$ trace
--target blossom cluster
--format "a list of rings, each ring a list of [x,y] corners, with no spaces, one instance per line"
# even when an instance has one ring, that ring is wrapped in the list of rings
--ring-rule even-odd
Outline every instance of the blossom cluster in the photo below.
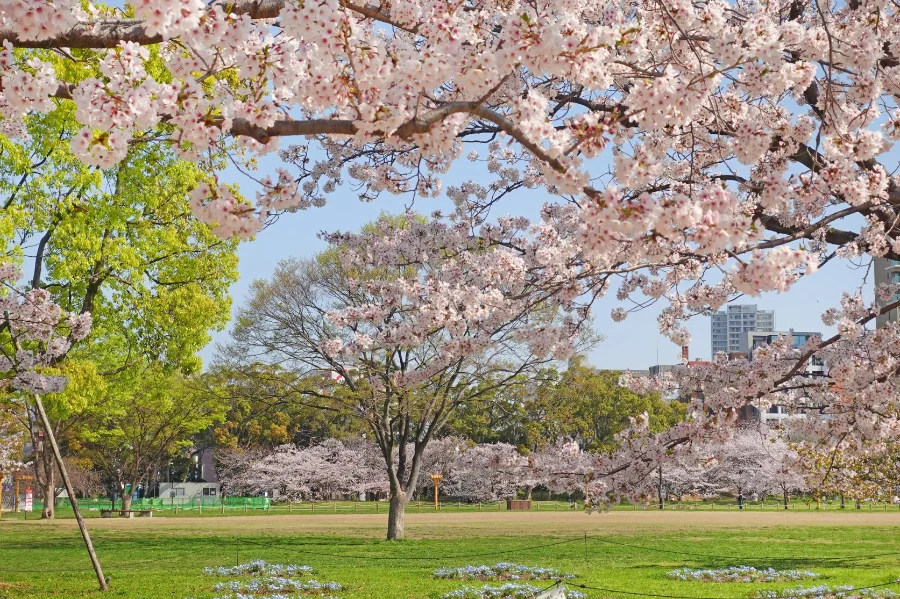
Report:
[[[761,599],[770,599],[776,597],[781,597],[792,599],[818,598],[823,599],[893,599],[898,594],[890,589],[880,588],[875,589],[869,588],[858,589],[849,585],[845,585],[833,587],[824,584],[812,587],[788,589],[781,591],[761,591],[755,596]]]
[[[702,569],[680,568],[667,573],[667,577],[678,580],[710,582],[776,582],[800,580],[814,578],[819,578],[819,574],[806,570],[778,570],[771,568],[758,569],[751,566],[733,566],[719,569]]]
[[[250,594],[238,592],[224,595],[217,595],[212,598],[215,599],[297,599],[296,594],[285,594],[281,593],[265,594],[250,593]],[[340,599],[339,597],[328,595],[321,595],[316,597],[319,599]]]
[[[73,344],[85,338],[91,332],[91,313],[67,314],[53,300],[48,290],[39,288],[24,290],[17,285],[21,274],[15,266],[8,264],[0,264],[0,287],[5,292],[0,298],[0,318],[9,335],[0,347],[0,372],[8,373],[8,377],[1,384],[21,391],[40,394],[60,392],[68,382],[66,377],[41,372],[65,356]]]
[[[330,593],[342,590],[341,584],[332,581],[322,582],[312,579],[297,580],[297,577],[307,577],[313,573],[313,567],[306,565],[268,563],[262,559],[229,567],[225,566],[203,568],[204,575],[234,577],[238,579],[219,582],[213,585],[213,592],[217,593],[214,599],[295,599],[299,596],[314,596],[320,599],[339,599]]]
[[[313,594],[317,595],[334,591],[339,591],[343,588],[339,583],[331,581],[321,582],[313,579],[300,581],[289,578],[274,576],[252,577],[247,580],[227,581],[214,584],[213,591],[220,593],[226,591],[254,595],[272,592],[285,592],[303,594]]]
[[[562,572],[556,569],[537,566],[528,566],[506,562],[501,562],[494,565],[488,565],[453,567],[441,568],[434,571],[433,576],[439,579],[485,580],[550,580],[575,578],[574,574]]]
[[[269,563],[264,560],[255,560],[250,562],[245,563],[234,566],[228,566],[208,567],[203,570],[204,574],[219,576],[264,576],[277,577],[307,575],[312,574],[315,570],[310,566],[306,565],[286,564],[275,564]]]
[[[443,594],[441,599],[530,599],[540,594],[543,589],[524,583],[507,582],[501,585],[487,585],[480,587],[474,587],[466,586]],[[569,599],[586,599],[586,595],[579,591],[565,589],[565,596]]]

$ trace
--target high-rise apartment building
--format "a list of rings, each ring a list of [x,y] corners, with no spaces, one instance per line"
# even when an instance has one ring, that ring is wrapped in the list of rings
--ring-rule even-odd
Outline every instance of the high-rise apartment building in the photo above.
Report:
[[[876,258],[874,265],[874,278],[876,287],[879,285],[889,283],[900,283],[900,261],[883,258]],[[876,317],[876,326],[880,328],[884,326],[889,322],[895,322],[900,320],[900,309],[896,308],[886,313]]]
[[[746,354],[749,350],[747,333],[754,331],[775,331],[775,315],[773,311],[758,310],[756,305],[730,305],[725,309],[712,314],[711,319],[711,347],[713,356],[720,352],[731,353],[742,353]]]

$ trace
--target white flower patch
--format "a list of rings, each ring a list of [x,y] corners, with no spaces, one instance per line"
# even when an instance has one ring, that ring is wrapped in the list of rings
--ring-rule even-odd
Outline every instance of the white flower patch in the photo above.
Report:
[[[806,570],[778,570],[771,568],[758,569],[751,566],[732,566],[718,569],[700,569],[682,568],[666,573],[669,578],[679,580],[709,582],[782,582],[818,578],[819,574]]]

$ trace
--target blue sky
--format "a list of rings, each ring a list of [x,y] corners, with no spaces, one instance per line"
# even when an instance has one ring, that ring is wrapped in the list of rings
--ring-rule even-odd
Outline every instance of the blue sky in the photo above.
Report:
[[[231,287],[235,310],[244,303],[252,280],[270,276],[279,260],[290,257],[308,257],[324,249],[326,244],[316,236],[320,231],[355,230],[375,219],[383,212],[403,212],[407,198],[386,195],[371,203],[360,202],[353,191],[347,187],[332,194],[326,206],[286,215],[259,235],[256,240],[240,244],[240,280]],[[599,305],[595,317],[596,329],[606,337],[589,355],[590,364],[600,368],[617,369],[645,369],[656,363],[677,363],[680,356],[679,348],[659,334],[655,318],[663,305],[629,315],[625,322],[615,323],[608,318],[610,310],[619,305],[613,291]],[[862,274],[847,262],[829,264],[821,271],[796,284],[787,294],[770,293],[754,298],[743,298],[736,303],[756,303],[760,309],[775,310],[777,329],[832,332],[820,322],[823,311],[838,304],[843,291],[856,289]],[[517,214],[535,218],[542,203],[552,198],[538,189],[506,197],[494,215]],[[710,359],[710,322],[708,317],[698,317],[687,323],[692,335],[690,356],[697,359]],[[479,168],[465,160],[459,160],[445,180],[445,185],[482,176]],[[447,210],[451,205],[446,198],[420,201],[412,208],[426,215],[437,209]],[[213,340],[201,354],[206,364],[214,357],[216,343],[228,342],[228,331],[214,334]],[[252,187],[232,171],[224,174],[225,178],[240,182],[245,195],[252,197]],[[272,155],[260,162],[260,174],[270,171],[280,162]]]

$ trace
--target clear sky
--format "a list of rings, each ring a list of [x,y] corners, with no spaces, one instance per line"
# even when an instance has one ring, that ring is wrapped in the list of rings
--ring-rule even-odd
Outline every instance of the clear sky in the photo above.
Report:
[[[346,187],[330,196],[327,206],[286,215],[259,235],[256,240],[242,243],[239,250],[241,279],[231,287],[235,310],[243,303],[253,280],[270,276],[277,262],[287,257],[308,257],[324,249],[326,244],[316,236],[320,231],[355,230],[384,212],[403,212],[407,198],[386,195],[372,203],[360,202],[353,190]],[[664,304],[628,316],[624,322],[616,323],[609,319],[609,311],[618,305],[613,291],[599,305],[595,315],[596,329],[606,337],[589,355],[590,364],[600,368],[617,369],[645,369],[654,364],[678,363],[679,348],[659,334],[655,318]],[[830,264],[814,275],[798,283],[786,294],[769,293],[755,298],[742,298],[735,303],[755,303],[760,309],[775,310],[777,330],[832,331],[821,323],[821,312],[838,304],[843,291],[853,289],[860,284],[861,274],[848,262]],[[494,215],[519,214],[535,218],[542,203],[551,199],[545,192],[527,190],[506,198]],[[710,359],[710,322],[708,317],[697,317],[688,324],[692,337],[690,352],[692,359]],[[480,176],[479,169],[463,159],[457,162],[446,184]],[[437,209],[447,210],[452,206],[446,198],[420,201],[412,208],[427,215]],[[227,342],[228,332],[217,333],[201,355],[208,365],[215,352],[215,344]],[[232,172],[225,174],[226,178],[239,180],[246,195],[252,196],[252,186]],[[260,163],[260,171],[266,173],[280,162],[273,156]]]

